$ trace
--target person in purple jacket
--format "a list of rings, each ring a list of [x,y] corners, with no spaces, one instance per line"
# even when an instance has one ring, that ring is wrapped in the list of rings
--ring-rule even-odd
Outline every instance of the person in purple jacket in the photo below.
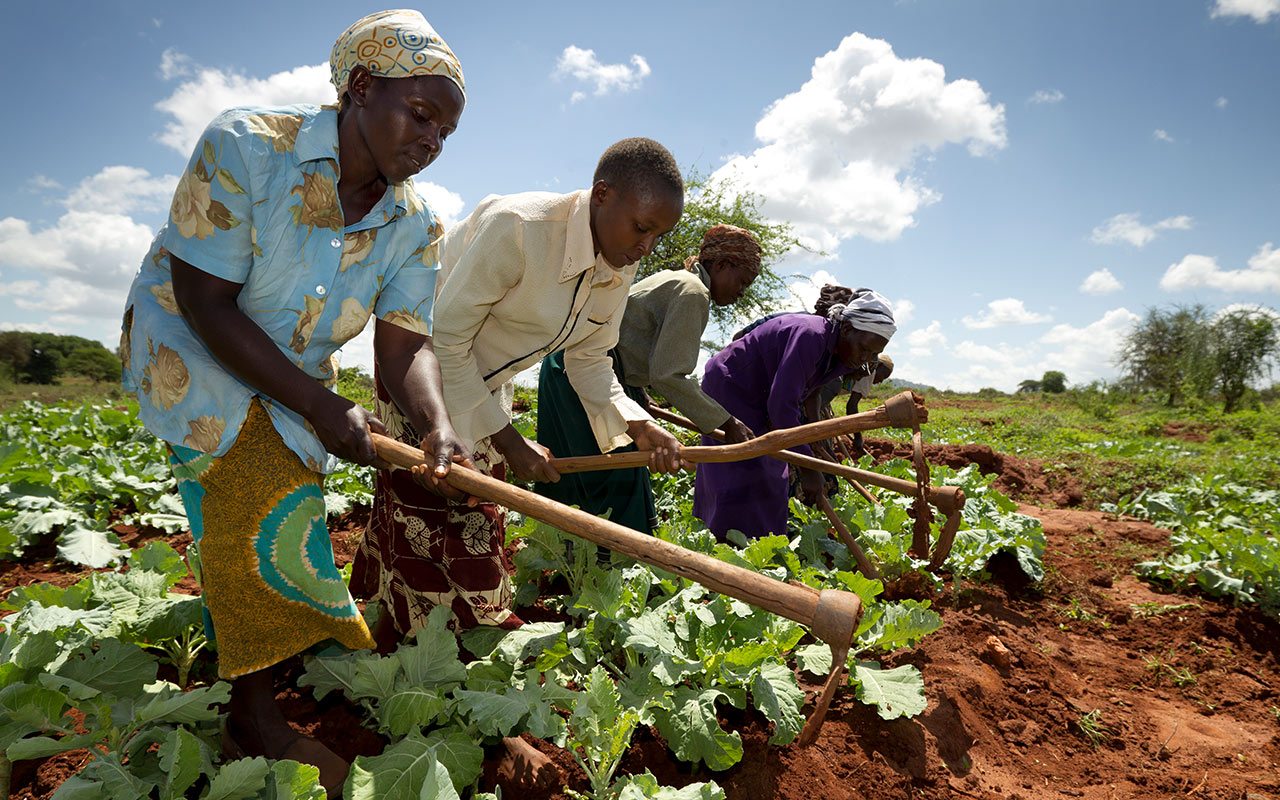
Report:
[[[853,372],[876,360],[896,330],[892,309],[886,298],[871,289],[856,289],[847,304],[832,306],[826,318],[810,314],[787,314],[770,319],[723,349],[707,363],[702,383],[703,391],[758,434],[802,424],[802,403],[816,388]],[[788,512],[788,464],[762,456],[748,461],[698,464],[693,511],[721,541],[733,529],[752,539],[773,533],[785,535]],[[801,485],[807,503],[815,503],[825,487],[821,472],[801,469]],[[792,451],[810,456],[809,445],[793,447]],[[718,444],[706,436],[702,444]]]

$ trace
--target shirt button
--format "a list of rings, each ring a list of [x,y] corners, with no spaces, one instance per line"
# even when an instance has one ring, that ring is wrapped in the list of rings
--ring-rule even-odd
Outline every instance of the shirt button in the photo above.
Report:
[[[341,239],[335,237],[331,241],[331,246],[336,249],[341,247],[342,243]]]
[[[315,290],[318,296],[324,296],[326,292],[326,288],[322,285],[318,285]]]

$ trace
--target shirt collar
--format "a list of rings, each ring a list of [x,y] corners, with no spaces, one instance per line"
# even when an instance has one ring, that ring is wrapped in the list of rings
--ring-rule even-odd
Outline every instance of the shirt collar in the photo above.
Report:
[[[338,150],[337,106],[321,106],[315,113],[307,115],[299,129],[295,142],[294,154],[300,164],[325,159],[333,161],[336,182],[338,167]],[[352,226],[348,226],[349,231],[378,226],[395,217],[418,213],[425,207],[409,179],[400,183],[392,184],[363,220]],[[394,214],[389,208],[394,203]]]
[[[695,262],[692,270],[702,282],[707,289],[710,289],[710,276],[708,270],[699,262]]]
[[[330,159],[337,163],[338,153],[337,110],[336,106],[325,106],[317,109],[315,113],[307,115],[299,129],[295,142],[294,153],[300,164],[321,159]]]
[[[567,226],[565,254],[559,278],[561,282],[568,281],[596,265],[597,259],[608,269],[607,262],[601,257],[596,257],[590,226],[590,190],[579,190],[575,195],[570,209]]]

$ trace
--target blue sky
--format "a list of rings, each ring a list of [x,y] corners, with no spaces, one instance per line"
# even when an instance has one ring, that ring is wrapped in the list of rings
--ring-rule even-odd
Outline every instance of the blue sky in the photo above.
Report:
[[[791,254],[779,270],[879,290],[898,306],[900,329],[888,348],[902,378],[958,389],[1002,388],[1059,368],[1072,384],[1115,377],[1114,345],[1148,307],[1176,303],[1280,305],[1280,0],[1078,0],[1074,2],[916,0],[829,3],[731,3],[455,3],[423,11],[463,61],[469,104],[442,157],[418,178],[419,187],[445,219],[459,219],[487,194],[585,187],[600,152],[618,138],[642,134],[663,141],[681,162],[760,193],[767,215],[786,222],[827,255]],[[172,188],[200,129],[222,106],[332,100],[326,63],[333,40],[352,20],[384,6],[348,2],[266,3],[52,2],[9,5],[6,28],[20,33],[0,54],[11,88],[9,121],[0,132],[0,328],[51,330],[116,342],[124,293],[155,229],[163,223]],[[369,363],[366,337],[350,344],[343,363]],[[816,291],[801,280],[796,305]]]

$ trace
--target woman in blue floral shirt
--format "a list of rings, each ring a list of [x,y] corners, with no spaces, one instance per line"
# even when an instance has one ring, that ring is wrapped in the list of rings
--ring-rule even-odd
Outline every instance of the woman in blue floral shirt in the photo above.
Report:
[[[334,352],[376,316],[374,346],[384,384],[424,437],[422,445],[436,459],[431,481],[442,493],[458,495],[440,482],[452,462],[470,464],[445,409],[430,332],[441,226],[409,180],[439,155],[465,104],[463,75],[456,57],[418,11],[373,14],[355,23],[335,43],[330,61],[339,105],[231,109],[218,116],[205,132],[177,186],[168,223],[157,236],[130,290],[122,334],[125,387],[136,391],[146,427],[166,442],[194,535],[190,561],[201,583],[208,631],[216,637],[220,676],[233,682],[224,750],[315,764],[330,796],[340,793],[349,765],[322,744],[292,731],[274,700],[272,666],[330,638],[352,648],[371,648],[374,643],[334,564],[325,518],[323,478],[338,458],[378,465],[368,429],[385,430],[376,416],[332,392]]]

